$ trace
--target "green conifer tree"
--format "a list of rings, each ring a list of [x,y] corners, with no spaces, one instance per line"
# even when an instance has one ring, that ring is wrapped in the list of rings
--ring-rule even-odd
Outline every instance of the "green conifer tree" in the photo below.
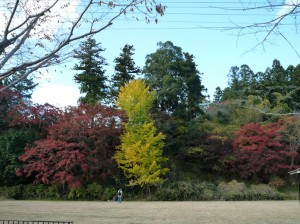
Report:
[[[120,87],[127,83],[135,78],[135,75],[139,73],[140,69],[136,66],[134,61],[132,57],[134,54],[134,49],[133,45],[130,45],[126,44],[123,48],[121,53],[119,57],[115,58],[114,63],[115,61],[115,72],[112,77],[111,82],[111,97],[113,102],[117,97],[119,92]]]
[[[86,94],[78,100],[83,103],[95,104],[100,102],[101,103],[105,103],[107,99],[108,93],[108,87],[106,83],[107,79],[105,76],[105,71],[103,66],[107,65],[106,59],[100,55],[106,49],[101,48],[100,44],[97,44],[95,39],[90,37],[84,42],[80,45],[80,49],[75,51],[74,58],[79,59],[79,64],[74,65],[74,70],[81,71],[74,76],[74,81],[80,85],[80,92]]]

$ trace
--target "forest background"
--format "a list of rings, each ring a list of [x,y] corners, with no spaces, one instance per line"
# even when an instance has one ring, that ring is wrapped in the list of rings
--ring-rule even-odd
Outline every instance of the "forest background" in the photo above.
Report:
[[[78,105],[61,108],[48,104],[34,104],[31,100],[32,93],[37,85],[34,79],[26,74],[27,70],[21,70],[1,79],[0,124],[0,171],[1,195],[5,197],[30,198],[112,200],[117,188],[123,188],[127,199],[178,200],[234,200],[279,199],[289,198],[289,192],[295,184],[287,172],[299,167],[299,107],[300,65],[290,65],[285,69],[277,59],[263,72],[254,73],[248,65],[232,66],[228,75],[228,87],[224,88],[216,87],[213,102],[207,101],[206,88],[202,82],[202,74],[198,69],[193,55],[169,41],[158,43],[156,51],[147,55],[145,65],[140,69],[133,60],[135,49],[133,45],[126,44],[114,61],[114,75],[107,76],[105,68],[107,62],[103,55],[104,50],[99,42],[89,34],[81,42],[78,48],[70,52],[74,62],[74,80],[78,85],[82,94],[78,101]],[[156,9],[158,13],[163,14],[160,8]],[[55,55],[51,60],[58,61]]]
[[[32,104],[30,97],[35,85],[31,79],[26,79],[10,90],[2,94],[1,115],[1,185],[24,187],[33,184],[41,184],[37,188],[55,187],[56,195],[67,195],[72,198],[96,198],[103,193],[101,188],[110,189],[105,197],[111,198],[116,187],[129,188],[128,192],[142,193],[145,187],[154,189],[158,198],[169,199],[191,198],[198,199],[204,197],[210,199],[217,197],[217,189],[230,180],[230,185],[242,186],[243,198],[255,197],[247,191],[247,185],[238,182],[242,181],[248,184],[261,184],[281,189],[291,184],[288,171],[299,167],[299,115],[295,112],[299,110],[299,71],[300,65],[283,68],[278,60],[274,60],[272,66],[263,73],[254,74],[248,66],[232,67],[229,76],[230,86],[222,90],[218,87],[213,102],[208,104],[205,98],[205,88],[201,82],[201,76],[191,55],[170,42],[160,43],[156,52],[148,55],[147,63],[143,69],[144,79],[151,90],[155,90],[155,102],[152,108],[152,115],[157,131],[165,135],[163,154],[167,160],[162,165],[171,170],[162,177],[166,182],[129,187],[126,178],[113,157],[117,150],[124,128],[121,121],[126,121],[126,115],[114,106],[119,88],[135,78],[142,70],[135,67],[131,57],[134,52],[133,46],[127,44],[115,61],[115,74],[108,83],[103,68],[104,58],[99,55],[100,49],[95,40],[91,38],[81,44],[82,49],[73,55],[80,60],[73,68],[79,72],[74,78],[83,93],[78,106],[61,109],[48,104],[42,105]],[[238,194],[232,188],[230,194]],[[28,196],[36,193],[27,192]]]

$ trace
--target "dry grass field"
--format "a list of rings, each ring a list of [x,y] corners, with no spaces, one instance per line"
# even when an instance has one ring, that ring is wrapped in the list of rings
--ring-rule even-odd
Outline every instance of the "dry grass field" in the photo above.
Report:
[[[300,224],[300,206],[298,201],[268,201],[234,202],[124,202],[120,204],[116,202],[93,202],[49,201],[28,201],[0,200],[0,220],[6,219],[21,220],[34,220],[73,221],[77,224],[144,224],[148,223],[155,224],[172,224],[176,223],[193,224],[247,224]]]

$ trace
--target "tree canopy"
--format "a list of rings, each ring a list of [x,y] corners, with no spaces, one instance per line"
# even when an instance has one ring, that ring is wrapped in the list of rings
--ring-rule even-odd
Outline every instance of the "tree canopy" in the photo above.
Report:
[[[122,131],[121,123],[122,119],[122,112],[112,108],[106,108],[100,105],[92,105],[86,104],[78,107],[70,108],[68,112],[64,114],[58,122],[48,128],[48,134],[46,138],[35,141],[32,145],[28,145],[25,149],[25,152],[18,158],[23,162],[23,166],[17,171],[18,175],[34,178],[34,183],[53,184],[58,184],[70,188],[75,188],[92,180],[103,183],[108,179],[112,178],[113,173],[116,173],[116,165],[112,157],[116,147],[119,143],[119,136]]]
[[[115,63],[115,72],[112,77],[111,80],[111,93],[112,101],[113,101],[117,98],[120,88],[120,87],[124,85],[136,77],[134,76],[138,74],[142,71],[135,65],[135,63],[132,57],[134,54],[135,49],[134,49],[133,45],[126,44],[122,49],[122,52],[121,52],[119,57],[116,57],[114,61]]]
[[[299,65],[291,65],[286,68],[281,65],[280,61],[275,59],[272,64],[263,71],[255,72],[246,64],[231,67],[228,76],[228,86],[224,89],[218,88],[213,102],[206,102],[203,93],[205,89],[201,82],[201,75],[194,61],[194,56],[169,42],[160,43],[157,51],[147,56],[143,72],[145,76],[137,80],[132,76],[136,68],[132,56],[133,45],[125,45],[120,55],[116,59],[115,82],[106,82],[109,88],[119,91],[117,100],[112,104],[110,94],[101,95],[103,88],[102,81],[107,78],[102,67],[103,58],[97,57],[99,50],[95,39],[87,38],[77,55],[81,63],[75,65],[79,70],[80,81],[87,85],[94,84],[92,89],[95,93],[86,98],[86,104],[60,109],[49,104],[41,105],[30,102],[31,93],[35,86],[31,79],[16,83],[8,90],[0,93],[0,183],[12,188],[8,193],[37,189],[35,195],[46,189],[56,195],[71,198],[97,199],[104,198],[112,200],[116,187],[124,187],[129,198],[144,193],[144,189],[152,189],[156,200],[161,198],[179,200],[191,198],[187,195],[198,195],[192,199],[217,198],[224,185],[219,181],[227,180],[233,182],[244,180],[251,184],[263,183],[273,187],[290,187],[293,183],[286,172],[300,167],[299,120]],[[10,76],[0,83],[14,82],[14,77]],[[89,78],[99,75],[100,79]],[[16,80],[22,74],[16,73]],[[0,186],[0,193],[4,192]]]
[[[161,176],[167,173],[168,169],[163,167],[163,162],[167,161],[162,155],[164,143],[163,141],[165,137],[162,133],[156,133],[156,129],[149,113],[155,96],[155,92],[149,92],[149,89],[143,81],[139,80],[133,80],[120,89],[119,96],[116,103],[125,112],[128,117],[128,123],[125,124],[125,132],[121,137],[121,144],[118,150],[114,156],[119,166],[124,172],[129,181],[129,185],[132,186],[138,185],[142,187],[162,183],[163,180]]]
[[[194,56],[188,53],[184,53],[180,47],[174,46],[172,42],[168,41],[164,43],[159,42],[157,52],[147,55],[145,66],[143,70],[147,84],[148,84],[151,90],[155,90],[157,94],[156,107],[159,111],[163,111],[188,120],[202,113],[201,104],[205,98],[202,92],[206,90],[201,83],[200,73],[197,69],[194,60]]]
[[[229,86],[224,89],[222,93],[222,96],[218,95],[223,100],[231,100],[235,99],[242,100],[246,100],[250,96],[257,96],[269,101],[271,108],[275,113],[276,109],[278,113],[286,113],[294,111],[299,111],[299,97],[298,97],[300,89],[298,85],[299,81],[299,76],[297,76],[299,69],[299,65],[295,67],[294,66],[290,66],[285,70],[278,59],[274,59],[272,66],[267,68],[264,72],[257,72],[255,75],[248,65],[237,66],[233,66],[228,74],[229,80]]]
[[[105,50],[101,48],[100,44],[97,44],[95,39],[89,37],[86,41],[82,42],[79,50],[75,50],[74,54],[74,58],[79,60],[79,64],[74,65],[74,70],[81,72],[74,75],[75,82],[79,84],[80,92],[85,94],[84,96],[80,97],[79,101],[83,103],[89,103],[95,105],[96,103],[105,102],[108,97],[108,86],[106,82],[107,78],[105,75],[105,70],[104,68],[107,64],[106,59],[100,54]]]

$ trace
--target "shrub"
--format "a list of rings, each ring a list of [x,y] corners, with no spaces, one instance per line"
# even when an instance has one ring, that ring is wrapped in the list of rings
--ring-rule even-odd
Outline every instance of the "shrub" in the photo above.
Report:
[[[85,199],[91,199],[98,200],[96,199],[100,200],[102,197],[103,191],[103,187],[100,185],[94,182],[95,183],[90,184],[86,186],[86,192]]]
[[[250,192],[249,196],[251,196],[247,199],[252,200],[281,200],[284,198],[276,189],[269,186],[265,184],[261,184],[257,185],[251,185],[249,188],[249,192]]]
[[[115,193],[115,189],[108,187],[104,188],[96,183],[93,183],[86,186],[83,186],[79,188],[72,189],[66,192],[58,185],[48,186],[40,184],[41,185],[35,185],[31,184],[27,185],[18,185],[11,187],[0,187],[0,198],[26,199],[53,199],[57,200],[57,199],[80,200],[111,200]]]
[[[247,189],[246,185],[242,182],[240,183],[235,180],[232,180],[232,181],[228,183],[222,182],[218,185],[217,190],[218,195],[221,201],[222,200],[243,200],[247,199]]]
[[[84,188],[85,187],[77,187],[79,188],[74,188],[70,189],[70,190],[67,196],[67,199],[76,200],[83,198],[84,198],[86,191]]]
[[[158,200],[167,201],[175,201],[179,200],[179,196],[178,196],[179,194],[177,189],[174,189],[174,187],[170,186],[166,187],[165,187],[158,189],[157,194],[157,196]]]
[[[164,201],[201,200],[274,200],[293,199],[297,196],[295,192],[291,197],[290,192],[283,194],[279,193],[276,189],[266,184],[252,185],[248,187],[242,182],[240,183],[234,180],[228,183],[224,182],[220,182],[217,186],[215,184],[207,182],[197,183],[183,181],[172,183],[166,183],[155,191],[151,200],[155,199]],[[70,190],[66,192],[58,185],[49,186],[41,185],[19,185],[11,187],[0,187],[0,198],[27,199],[49,199],[88,200],[101,200],[103,201],[112,200],[116,193],[115,189],[111,187],[103,187],[95,182],[86,186]],[[144,197],[137,191],[128,190],[124,196],[128,199],[139,200]],[[297,192],[297,189],[292,189],[296,192]]]
[[[198,200],[214,200],[216,197],[216,185],[212,183],[206,182],[202,182],[200,183],[196,183],[194,186],[195,192],[195,196],[197,196],[193,199]]]
[[[286,183],[282,178],[278,177],[272,177],[269,182],[268,184],[269,186],[277,189],[280,188],[284,187],[286,184]]]
[[[21,199],[58,199],[61,197],[60,194],[61,189],[57,186],[53,186],[37,185],[30,184],[26,185],[18,185],[10,187],[1,187],[0,190],[0,194],[1,196],[6,198]]]
[[[265,184],[254,185],[250,185],[250,187],[248,187],[242,182],[240,183],[235,180],[232,181],[228,183],[222,182],[218,185],[217,189],[218,193],[218,198],[221,200],[281,200],[283,199],[283,195],[279,193],[276,189],[269,186]]]
[[[206,201],[215,200],[216,198],[216,192],[214,190],[210,189],[205,189],[204,188],[203,193],[199,199],[202,200]]]
[[[8,187],[0,187],[0,194],[1,198],[9,198],[18,199],[22,193],[22,190],[21,185],[16,185],[18,186]]]
[[[48,199],[58,199],[62,198],[63,192],[62,194],[62,190],[60,186],[61,185],[54,185],[50,186],[46,186],[45,189],[44,197]]]
[[[105,201],[109,200],[113,200],[113,199],[116,194],[116,190],[114,188],[110,187],[105,187],[107,188],[104,188],[103,194],[101,198],[101,200]]]
[[[104,188],[96,183],[93,183],[86,186],[78,187],[80,188],[70,189],[70,190],[67,196],[67,199],[76,200],[101,200],[103,201],[112,200],[114,195],[115,195],[115,189],[110,187],[106,187]]]
[[[215,197],[215,185],[210,183],[202,182],[204,183],[198,183],[179,181],[181,182],[172,183],[162,187],[158,189],[157,193],[157,197],[159,200],[172,201],[193,200],[213,200]]]

